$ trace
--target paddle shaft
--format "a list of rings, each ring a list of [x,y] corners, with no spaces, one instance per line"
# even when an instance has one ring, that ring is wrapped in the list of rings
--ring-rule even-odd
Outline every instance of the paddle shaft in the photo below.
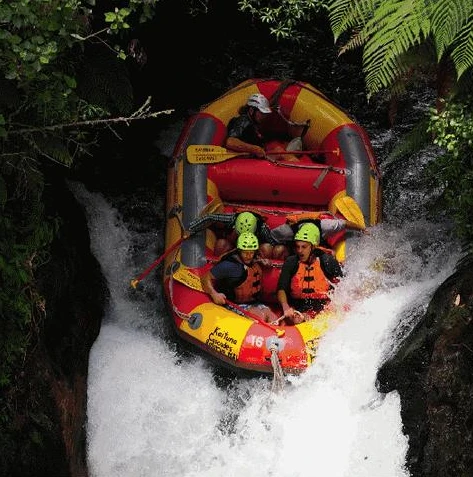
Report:
[[[257,321],[264,326],[269,328],[275,332],[278,336],[282,336],[285,334],[285,330],[278,328],[277,327],[266,322],[260,317],[242,308],[236,304],[227,299],[225,301],[228,306],[238,311],[244,315],[253,319]]]
[[[314,154],[331,153],[338,154],[340,150],[337,149],[333,150],[307,150],[285,151],[287,150],[282,151],[278,151],[266,152],[266,156],[275,155],[303,155]],[[243,156],[254,156],[254,154],[247,152],[240,152],[230,151],[222,152],[218,151],[211,154],[222,155]]]
[[[151,272],[155,268],[172,252],[179,247],[185,238],[186,237],[182,237],[170,247],[159,257],[146,269],[136,278],[131,281],[131,286],[136,289],[137,284]]]
[[[245,157],[254,156],[254,154],[247,152],[239,152],[227,150],[224,147],[211,145],[189,145],[187,148],[187,158],[189,163],[200,164],[218,163],[236,157]],[[283,155],[287,155],[291,154],[296,155],[304,155],[313,154],[332,153],[337,155],[341,154],[339,148],[332,150],[326,150],[280,151],[270,151],[266,152],[266,156]]]

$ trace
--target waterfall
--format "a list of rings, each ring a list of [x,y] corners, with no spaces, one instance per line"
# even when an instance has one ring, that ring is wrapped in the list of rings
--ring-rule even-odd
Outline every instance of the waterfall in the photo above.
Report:
[[[155,260],[156,234],[134,231],[103,195],[89,192],[81,183],[70,186],[86,211],[93,252],[100,263],[110,291],[110,300],[100,333],[91,351],[89,367],[87,429],[88,464],[91,477],[250,477],[264,475],[279,477],[306,477],[324,475],[335,477],[407,477],[405,458],[409,443],[402,426],[399,396],[395,391],[383,396],[376,389],[376,372],[423,314],[434,291],[452,272],[458,257],[455,247],[445,239],[444,225],[419,218],[394,225],[387,223],[378,225],[356,239],[356,253],[345,265],[346,275],[334,292],[333,303],[347,308],[344,318],[321,341],[316,362],[304,375],[289,377],[283,391],[275,393],[268,378],[221,380],[207,360],[181,349],[170,332],[160,287],[160,268],[143,281],[143,290],[132,290],[130,280]],[[402,194],[395,198],[398,207]]]

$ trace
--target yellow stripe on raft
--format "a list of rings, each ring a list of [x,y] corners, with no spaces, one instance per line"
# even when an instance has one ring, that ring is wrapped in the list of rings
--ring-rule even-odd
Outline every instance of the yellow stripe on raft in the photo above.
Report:
[[[323,311],[313,320],[302,323],[296,326],[306,344],[307,360],[308,364],[311,364],[314,360],[319,340],[335,323],[339,321],[339,317],[336,312],[328,310],[329,311]]]
[[[205,303],[196,307],[191,314],[199,313],[206,317],[197,329],[192,329],[186,320],[181,322],[180,329],[215,351],[227,357],[236,361],[239,355],[241,347],[250,327],[252,326],[253,322],[230,311],[223,307],[218,306],[212,303]]]

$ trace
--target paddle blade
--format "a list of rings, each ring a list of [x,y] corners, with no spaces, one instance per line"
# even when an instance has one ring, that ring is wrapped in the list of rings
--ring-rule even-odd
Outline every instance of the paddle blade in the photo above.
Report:
[[[200,277],[195,274],[184,266],[180,266],[173,274],[173,278],[183,284],[192,289],[199,291],[204,291],[202,287]]]
[[[335,205],[340,212],[347,220],[356,224],[365,229],[365,222],[363,214],[358,204],[352,197],[348,196],[343,196],[335,199]]]
[[[225,148],[219,146],[207,145],[189,145],[187,148],[187,158],[189,163],[194,164],[208,164],[219,163],[231,158],[243,155],[242,153],[238,153],[226,150]]]

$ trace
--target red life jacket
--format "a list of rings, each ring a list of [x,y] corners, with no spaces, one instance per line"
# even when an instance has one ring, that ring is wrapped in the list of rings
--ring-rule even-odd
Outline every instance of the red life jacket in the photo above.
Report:
[[[260,265],[254,262],[251,266],[247,266],[246,269],[247,275],[245,281],[243,282],[234,289],[235,296],[234,303],[250,303],[258,300],[258,295],[260,294],[262,285],[262,269]]]
[[[291,280],[291,297],[295,299],[305,299],[309,298],[316,299],[326,299],[331,286],[329,281],[324,274],[320,265],[320,261],[317,256],[311,263],[307,263],[299,262],[297,271],[293,276]]]

